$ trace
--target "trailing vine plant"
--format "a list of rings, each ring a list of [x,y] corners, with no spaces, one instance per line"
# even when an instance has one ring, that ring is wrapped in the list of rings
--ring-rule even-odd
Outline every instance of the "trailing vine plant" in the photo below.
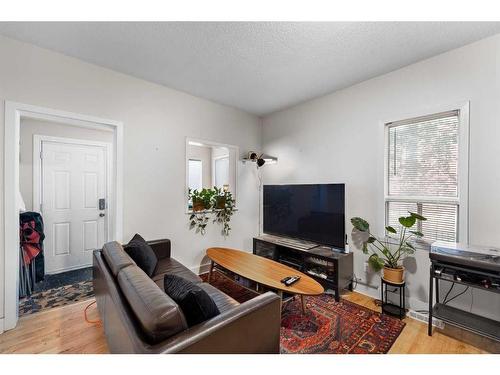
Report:
[[[215,216],[212,222],[222,225],[221,234],[225,237],[229,236],[229,233],[231,229],[229,223],[234,212],[235,201],[232,195],[229,191],[224,191],[216,187],[213,188],[216,190],[216,197],[220,197],[224,203],[223,205],[216,206],[215,212]]]
[[[189,220],[190,230],[195,229],[196,233],[203,235],[206,233],[206,228],[209,222],[208,214],[214,214],[214,218],[212,222],[222,225],[221,233],[225,238],[229,235],[231,228],[229,224],[235,208],[235,200],[230,192],[215,186],[212,190],[204,188],[201,191],[189,189],[188,196],[192,211]]]

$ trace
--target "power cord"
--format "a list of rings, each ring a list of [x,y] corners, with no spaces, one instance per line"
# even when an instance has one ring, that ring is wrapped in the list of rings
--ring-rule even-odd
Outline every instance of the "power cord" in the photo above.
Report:
[[[450,294],[454,287],[455,283],[453,282],[445,297],[443,301],[443,304],[446,304],[452,301],[462,295],[468,291],[470,287],[468,286],[461,292],[457,294],[453,297],[449,299],[448,298],[449,294]]]
[[[352,289],[355,290],[357,288],[358,284],[358,279],[354,273],[353,274],[351,280],[352,285]]]
[[[449,289],[445,296],[444,300],[443,301],[444,304],[446,304],[446,301],[449,295],[453,289],[455,285],[455,284],[453,281],[452,284]]]
[[[444,302],[442,303],[446,304],[457,298],[465,293],[469,290],[469,286],[467,286],[463,291],[451,298],[451,299]]]
[[[87,315],[87,311],[89,307],[97,303],[96,302],[94,299],[94,301],[87,305],[84,310],[84,317],[86,322],[90,324],[93,324],[101,327],[102,323],[100,319],[94,320],[89,320]]]

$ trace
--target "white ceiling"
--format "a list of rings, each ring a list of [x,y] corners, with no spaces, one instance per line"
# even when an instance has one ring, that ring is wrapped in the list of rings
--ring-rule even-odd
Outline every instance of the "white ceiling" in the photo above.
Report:
[[[0,34],[24,41],[93,63],[259,115],[264,115],[354,84],[500,32],[500,22],[386,22],[382,23],[350,22],[311,23],[307,22],[246,22],[242,23],[214,22],[111,23],[65,22],[24,23],[0,22]]]

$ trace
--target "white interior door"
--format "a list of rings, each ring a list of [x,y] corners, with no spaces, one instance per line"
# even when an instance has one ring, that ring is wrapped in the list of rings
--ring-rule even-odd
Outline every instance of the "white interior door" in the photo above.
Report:
[[[45,266],[45,273],[50,274],[86,267],[92,265],[92,250],[102,247],[107,237],[107,209],[107,149],[105,145],[93,145],[84,141],[80,144],[75,141],[70,142],[41,140],[41,209],[45,227],[46,238],[44,244]],[[100,199],[106,199],[104,207],[98,203]]]

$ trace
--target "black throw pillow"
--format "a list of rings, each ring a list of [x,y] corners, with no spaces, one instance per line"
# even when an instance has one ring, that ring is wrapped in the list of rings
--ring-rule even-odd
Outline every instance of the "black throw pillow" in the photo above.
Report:
[[[201,288],[197,285],[188,280],[176,275],[170,275],[166,274],[164,278],[164,289],[167,295],[175,301],[179,306],[184,314],[188,325],[190,327],[210,319],[220,314],[220,312],[212,298]]]
[[[135,234],[135,235],[130,241],[124,248],[127,254],[132,258],[139,268],[140,268],[150,277],[152,276],[158,262],[156,255],[151,247],[139,234]]]

